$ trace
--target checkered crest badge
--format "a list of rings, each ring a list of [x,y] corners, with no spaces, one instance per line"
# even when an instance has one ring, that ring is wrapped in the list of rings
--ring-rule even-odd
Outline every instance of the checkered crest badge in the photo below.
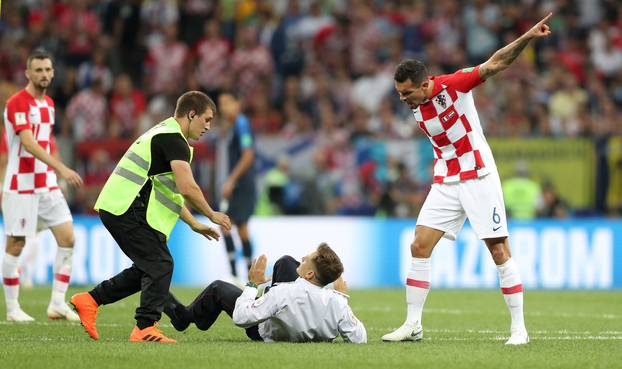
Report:
[[[445,109],[447,107],[446,102],[446,97],[444,95],[440,94],[436,96],[436,100],[439,105],[440,105]]]

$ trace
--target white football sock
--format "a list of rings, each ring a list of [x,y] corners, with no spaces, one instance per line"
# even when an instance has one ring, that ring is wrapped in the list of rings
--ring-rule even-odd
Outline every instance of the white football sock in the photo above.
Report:
[[[430,288],[431,272],[431,267],[430,258],[413,258],[411,266],[406,282],[407,319],[405,323],[410,324],[421,324],[423,307]]]
[[[20,308],[18,300],[19,292],[19,279],[18,266],[19,256],[15,256],[5,253],[2,265],[3,286],[4,290],[7,311],[12,311]]]
[[[497,266],[499,274],[500,285],[506,304],[507,305],[511,315],[511,332],[525,330],[525,326],[523,312],[523,289],[517,265],[514,260],[511,258],[503,264]]]
[[[72,262],[73,248],[62,247],[58,247],[54,264],[54,277],[52,289],[52,296],[51,303],[58,305],[65,303],[65,296],[69,284],[72,266]]]

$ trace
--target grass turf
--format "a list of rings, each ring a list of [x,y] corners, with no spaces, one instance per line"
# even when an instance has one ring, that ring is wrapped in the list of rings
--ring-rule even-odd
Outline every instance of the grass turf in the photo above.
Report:
[[[37,319],[35,323],[22,324],[0,321],[0,368],[185,368],[357,368],[622,368],[622,291],[596,292],[538,291],[528,292],[526,298],[526,320],[531,339],[529,346],[507,347],[503,344],[508,335],[509,315],[499,291],[462,291],[433,290],[428,297],[424,314],[424,341],[417,343],[382,343],[381,336],[401,324],[405,313],[404,291],[399,289],[351,291],[351,305],[355,313],[366,325],[369,343],[365,345],[343,344],[339,338],[335,343],[291,344],[268,344],[248,341],[242,330],[235,327],[224,313],[207,333],[192,326],[184,333],[176,332],[164,316],[161,325],[165,333],[178,340],[178,344],[130,344],[127,339],[134,323],[133,314],[138,301],[138,295],[101,308],[97,323],[101,339],[98,343],[90,340],[79,324],[47,320],[45,314],[50,291],[49,287],[39,287],[29,290],[22,289],[20,298],[23,309]],[[176,294],[183,302],[190,302],[200,290],[173,288]],[[1,303],[0,318],[5,318],[5,306]]]

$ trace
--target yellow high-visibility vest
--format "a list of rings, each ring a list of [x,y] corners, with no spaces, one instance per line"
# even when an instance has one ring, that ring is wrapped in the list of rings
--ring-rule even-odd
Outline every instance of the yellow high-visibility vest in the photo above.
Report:
[[[177,189],[174,175],[172,171],[151,176],[147,175],[152,162],[151,153],[151,141],[156,135],[163,134],[177,133],[187,142],[181,131],[180,127],[176,120],[171,117],[154,126],[138,138],[129,148],[119,162],[101,191],[94,207],[95,211],[104,210],[115,215],[121,215],[127,211],[149,178],[152,182],[152,188],[147,206],[146,219],[149,225],[162,233],[168,238],[178,219],[184,203],[184,199]],[[189,145],[190,152],[190,160],[192,160],[193,148]]]

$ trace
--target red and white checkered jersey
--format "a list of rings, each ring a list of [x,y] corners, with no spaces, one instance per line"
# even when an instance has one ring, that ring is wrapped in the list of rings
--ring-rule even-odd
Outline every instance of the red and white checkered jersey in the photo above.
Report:
[[[227,68],[230,67],[229,62],[229,58],[230,48],[228,42],[223,38],[209,39],[205,38],[198,42],[195,48],[194,52],[198,61],[197,67],[195,73],[197,80],[201,87],[208,89],[218,89],[223,87],[227,79]]]
[[[8,152],[7,168],[3,184],[3,191],[23,194],[47,192],[58,189],[57,178],[55,173],[51,167],[37,159],[22,146],[19,136],[19,132],[30,128],[37,143],[50,154],[52,150],[53,140],[52,132],[54,121],[54,104],[52,99],[47,96],[41,101],[36,99],[24,89],[9,98],[4,113],[4,118]]]
[[[496,171],[496,167],[491,150],[483,134],[478,115],[475,107],[471,89],[485,81],[480,78],[478,67],[466,68],[452,74],[435,76],[430,78],[434,83],[432,95],[428,101],[413,109],[414,116],[420,127],[430,139],[434,152],[434,183],[449,183],[481,177],[491,172]]]
[[[5,156],[8,152],[7,140],[6,135],[6,131],[4,128],[2,131],[2,136],[0,139],[0,155],[3,154],[5,154]]]

